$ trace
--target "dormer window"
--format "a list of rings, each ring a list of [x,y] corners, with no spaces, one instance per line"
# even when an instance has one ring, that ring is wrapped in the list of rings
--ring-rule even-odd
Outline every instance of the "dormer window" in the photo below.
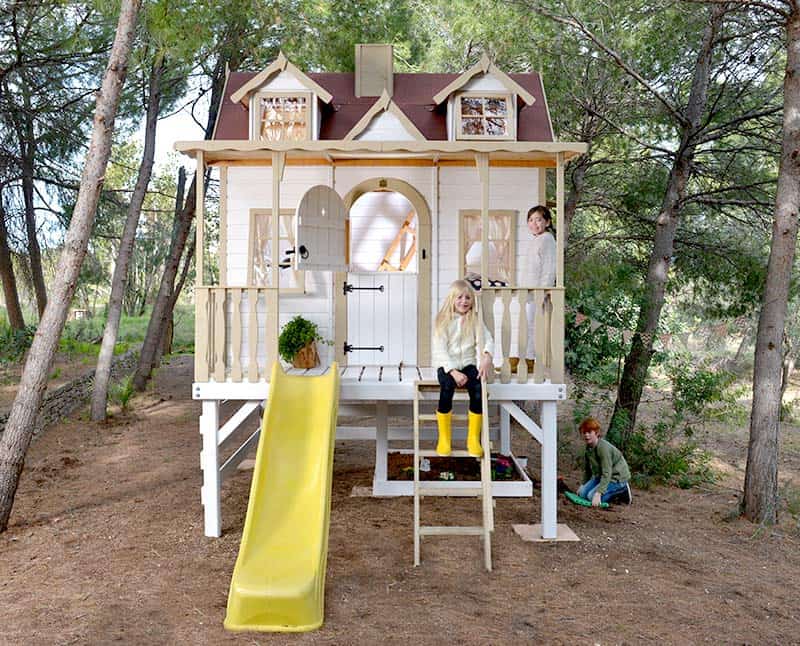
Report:
[[[311,93],[257,92],[254,97],[255,108],[254,113],[255,121],[253,130],[257,140],[274,142],[281,141],[305,141],[310,139],[310,117]]]
[[[475,92],[466,92],[460,94],[456,97],[457,139],[515,139],[515,118],[511,94],[491,94]]]

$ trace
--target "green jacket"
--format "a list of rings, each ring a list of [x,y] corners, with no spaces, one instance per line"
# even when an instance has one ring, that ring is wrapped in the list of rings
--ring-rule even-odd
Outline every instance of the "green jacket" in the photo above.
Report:
[[[601,478],[597,490],[601,495],[606,492],[609,482],[627,482],[631,477],[629,468],[621,451],[606,440],[601,438],[594,448],[587,446],[584,457],[584,482],[596,476]]]

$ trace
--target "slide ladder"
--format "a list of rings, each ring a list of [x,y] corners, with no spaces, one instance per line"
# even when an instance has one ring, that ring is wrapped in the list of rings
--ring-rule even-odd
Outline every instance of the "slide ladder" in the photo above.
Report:
[[[491,533],[494,528],[491,474],[491,448],[489,436],[488,395],[485,381],[482,382],[482,418],[481,443],[483,450],[480,472],[480,481],[468,486],[448,486],[446,482],[420,482],[420,462],[421,458],[438,456],[435,450],[421,450],[420,445],[420,422],[436,421],[436,414],[420,414],[420,401],[438,399],[439,393],[438,381],[415,381],[415,394],[413,404],[414,483],[414,566],[420,565],[420,544],[422,536],[466,535],[483,537],[484,563],[487,571],[492,571],[491,546]],[[482,499],[482,523],[476,526],[421,526],[420,511],[422,497],[445,496],[478,497]],[[449,457],[477,460],[464,450],[453,449]],[[457,391],[454,397],[454,402],[468,400],[468,395],[462,391]],[[467,421],[467,416],[453,414],[452,421]]]

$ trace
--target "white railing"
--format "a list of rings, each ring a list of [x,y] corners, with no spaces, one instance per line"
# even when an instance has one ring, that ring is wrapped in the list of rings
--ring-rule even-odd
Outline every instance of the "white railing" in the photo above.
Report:
[[[540,383],[547,379],[554,383],[564,383],[564,288],[541,288],[491,287],[480,290],[484,322],[494,335],[496,362],[500,361],[500,383],[514,382],[525,383],[530,377],[525,359],[528,344],[529,316],[534,316],[534,346],[536,354],[533,376],[533,382]],[[512,363],[512,357],[517,357],[518,361]],[[533,307],[526,307],[529,302]]]
[[[196,307],[195,334],[195,382],[233,382],[269,380],[269,367],[277,357],[277,290],[264,287],[211,287],[195,287]],[[564,383],[564,288],[541,288],[491,287],[480,291],[484,320],[494,336],[496,361],[500,366],[499,379],[501,383],[526,383],[531,379],[525,359],[528,343],[529,315],[534,317],[536,359],[532,380],[538,384],[548,379],[553,383]]]
[[[195,382],[207,382],[212,379],[219,382],[229,380],[235,382],[247,381],[254,382],[269,378],[270,367],[277,356],[277,289],[263,287],[195,287]]]

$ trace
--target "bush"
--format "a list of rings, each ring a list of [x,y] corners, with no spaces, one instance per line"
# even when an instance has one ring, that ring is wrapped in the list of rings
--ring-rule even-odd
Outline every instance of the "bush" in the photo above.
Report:
[[[706,482],[714,481],[714,474],[709,465],[710,455],[706,452],[699,450],[695,444],[687,440],[676,443],[671,441],[672,429],[667,423],[659,423],[651,430],[640,428],[630,435],[625,447],[625,457],[631,469],[633,483],[645,489],[655,482],[674,484],[682,488],[688,488]]]
[[[36,329],[35,325],[29,325],[20,330],[11,327],[3,322],[0,322],[0,362],[7,363],[12,363],[21,360],[25,353],[31,346]]]
[[[109,394],[112,401],[120,406],[120,408],[124,411],[128,409],[132,398],[135,392],[133,380],[133,375],[131,374],[111,386]]]
[[[318,325],[300,316],[296,316],[285,325],[280,334],[278,342],[278,348],[281,358],[288,362],[292,362],[299,351],[309,343],[313,341],[325,342],[319,331]]]

